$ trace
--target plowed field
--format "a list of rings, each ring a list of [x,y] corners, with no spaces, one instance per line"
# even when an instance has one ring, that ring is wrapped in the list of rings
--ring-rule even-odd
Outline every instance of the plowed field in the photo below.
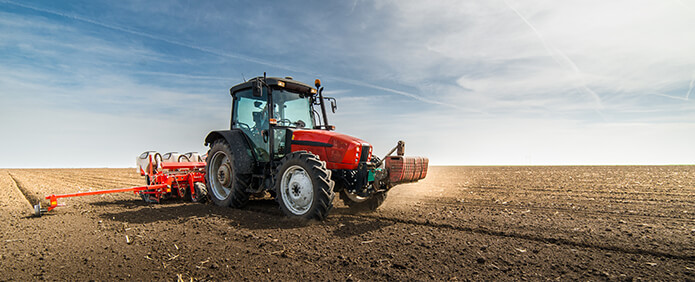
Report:
[[[0,280],[245,280],[604,280],[695,280],[695,166],[584,166],[580,167],[431,167],[427,178],[417,183],[398,186],[390,192],[385,203],[376,213],[353,214],[336,198],[336,207],[326,221],[301,223],[285,219],[273,200],[255,200],[242,210],[172,200],[148,206],[136,195],[125,193],[64,199],[66,205],[40,218],[33,218],[31,205],[50,194],[118,188],[143,185],[145,180],[131,169],[0,169]]]

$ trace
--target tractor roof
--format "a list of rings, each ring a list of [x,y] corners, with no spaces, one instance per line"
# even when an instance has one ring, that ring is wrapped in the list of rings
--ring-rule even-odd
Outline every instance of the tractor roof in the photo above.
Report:
[[[270,77],[265,78],[265,82],[272,87],[281,87],[297,93],[311,94],[316,93],[315,91],[312,93],[312,89],[314,88],[304,83],[288,78]],[[261,77],[255,77],[243,83],[238,84],[234,86],[230,89],[230,94],[245,89],[251,88],[256,80],[263,78]],[[285,86],[279,86],[279,82],[283,82]]]

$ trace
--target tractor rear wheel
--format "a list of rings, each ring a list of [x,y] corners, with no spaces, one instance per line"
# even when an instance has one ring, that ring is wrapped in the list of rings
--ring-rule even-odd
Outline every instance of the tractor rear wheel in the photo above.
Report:
[[[284,214],[292,218],[307,220],[311,219],[324,220],[328,213],[333,207],[332,202],[335,195],[333,191],[334,182],[331,179],[331,171],[326,168],[325,162],[319,160],[318,156],[305,151],[298,151],[286,155],[282,160],[275,173],[275,183],[274,187],[276,194],[276,198]]]
[[[208,152],[208,156],[206,168],[207,186],[208,193],[215,204],[219,206],[230,206],[236,208],[240,208],[246,205],[249,199],[249,193],[246,192],[246,186],[241,182],[250,178],[246,175],[237,173],[234,163],[234,156],[231,151],[229,144],[221,138],[213,143]]]
[[[385,201],[386,197],[386,192],[379,192],[375,193],[368,197],[363,197],[353,193],[348,192],[345,188],[340,193],[340,197],[345,205],[346,205],[354,212],[369,212],[374,211]]]

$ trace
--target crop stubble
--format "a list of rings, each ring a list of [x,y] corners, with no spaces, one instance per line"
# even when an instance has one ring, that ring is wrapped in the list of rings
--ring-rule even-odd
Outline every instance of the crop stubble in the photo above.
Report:
[[[135,194],[127,193],[65,199],[66,207],[60,207],[49,215],[39,218],[30,218],[29,203],[49,194],[117,188],[142,185],[145,180],[131,169],[58,169],[0,170],[0,220],[9,223],[0,229],[0,280],[57,279],[176,279],[193,280],[262,279],[362,280],[417,279],[612,279],[627,280],[641,278],[664,280],[695,279],[695,166],[584,166],[580,167],[431,167],[427,179],[418,183],[399,186],[390,192],[384,206],[374,213],[352,214],[336,200],[336,207],[325,222],[299,223],[285,219],[271,200],[253,200],[247,208],[238,210],[206,205],[171,201],[158,205],[145,205]]]

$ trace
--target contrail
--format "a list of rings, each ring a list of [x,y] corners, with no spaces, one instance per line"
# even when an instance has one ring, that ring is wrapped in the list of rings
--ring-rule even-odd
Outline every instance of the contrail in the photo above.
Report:
[[[694,73],[689,85],[689,89],[687,93],[686,94],[685,100],[687,101],[689,99],[689,95],[691,94],[694,87],[695,81],[695,73]]]
[[[581,88],[588,94],[592,97],[597,104],[599,108],[603,108],[602,101],[599,95],[592,90],[588,87],[586,82],[581,71],[577,66],[568,56],[558,49],[553,47],[548,43],[546,41],[543,36],[522,14],[516,9],[507,2],[505,0],[504,2],[511,10],[515,12],[520,19],[534,32],[539,39],[546,50],[549,54],[559,65],[563,67],[569,64],[569,66],[580,79],[581,81]],[[553,53],[557,53],[566,63],[566,64],[561,63],[556,57]]]
[[[215,55],[228,58],[239,59],[264,65],[268,66],[277,67],[291,71],[298,71],[287,66],[283,66],[259,59],[229,52],[224,53],[207,48],[193,45],[159,36],[154,35],[114,25],[102,23],[88,18],[75,15],[67,14],[56,11],[32,6],[21,3],[18,3],[10,1],[3,1],[3,2],[21,7],[32,10],[51,14],[71,19],[88,23],[109,29],[115,30],[159,41],[162,41],[170,44],[188,48]]]
[[[198,46],[143,32],[114,25],[102,23],[89,18],[68,14],[56,11],[32,6],[20,3],[10,1],[0,0],[2,2],[32,10],[55,15],[71,19],[88,23],[109,29],[123,32],[187,48],[222,57],[242,60],[288,71],[310,75],[317,75],[312,72],[279,64],[275,62],[271,62],[256,58],[231,52],[222,52],[209,48]],[[423,102],[435,105],[473,112],[481,112],[474,110],[465,108],[450,104],[424,98],[418,95],[394,89],[355,80],[335,77],[334,80],[357,86],[360,86],[385,91],[402,96],[411,98]]]
[[[175,73],[164,72],[146,71],[145,71],[131,71],[132,73],[139,74],[149,75],[162,76],[167,76],[185,78],[191,79],[212,80],[222,80],[227,81],[231,78],[227,77],[211,76],[196,75],[192,75]]]
[[[462,111],[478,113],[486,114],[485,112],[478,110],[471,109],[467,108],[463,108],[453,104],[428,99],[422,96],[394,89],[388,88],[381,86],[359,81],[345,78],[335,77],[331,77],[332,80],[339,81],[353,85],[366,87],[378,90],[386,91],[392,93],[407,97],[423,102],[436,105],[443,106],[455,109]]]
[[[676,96],[673,96],[661,93],[655,92],[651,92],[653,93],[645,93],[648,95],[653,95],[658,96],[665,97],[678,100],[688,101],[688,97],[686,96],[685,98]]]
[[[537,36],[540,40],[542,44],[553,60],[555,60],[558,64],[562,66],[562,63],[558,60],[549,46],[549,45],[545,40],[541,33],[516,9],[510,5],[510,4],[505,1],[503,2],[519,16],[522,21],[524,21],[527,26],[531,28],[531,29]]]

